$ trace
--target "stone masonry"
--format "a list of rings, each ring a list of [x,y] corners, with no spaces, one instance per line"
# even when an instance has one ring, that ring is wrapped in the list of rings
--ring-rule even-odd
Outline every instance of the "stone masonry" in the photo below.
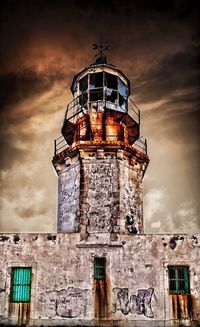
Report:
[[[0,315],[2,324],[17,324],[21,318],[21,323],[26,323],[27,318],[30,326],[54,326],[58,325],[75,326],[104,326],[105,318],[100,322],[95,317],[95,295],[93,269],[94,257],[99,256],[106,257],[107,309],[106,326],[177,326],[176,312],[173,306],[173,296],[168,293],[168,265],[184,264],[189,265],[191,294],[188,301],[187,307],[183,307],[185,318],[179,322],[181,326],[199,326],[200,316],[200,303],[199,299],[200,279],[200,267],[199,263],[200,249],[200,235],[136,235],[132,236],[126,235],[119,235],[117,240],[111,241],[108,234],[90,235],[87,240],[81,240],[78,233],[65,234],[1,234],[0,239],[1,254],[0,267],[1,278],[0,283]],[[29,317],[25,311],[20,317],[20,304],[9,302],[10,293],[11,271],[12,266],[32,267],[32,290]]]
[[[114,235],[120,233],[135,234],[143,232],[143,214],[142,210],[143,206],[142,197],[142,180],[144,168],[144,164],[140,164],[136,159],[132,160],[121,150],[109,152],[100,149],[95,152],[87,152],[80,150],[73,158],[67,157],[62,164],[56,166],[58,174],[58,229],[67,232],[76,232],[80,230],[82,237],[87,237],[88,233],[103,233],[108,232]]]

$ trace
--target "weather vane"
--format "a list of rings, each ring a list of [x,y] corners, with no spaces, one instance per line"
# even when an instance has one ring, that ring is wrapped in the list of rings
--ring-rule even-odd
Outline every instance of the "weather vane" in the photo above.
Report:
[[[98,52],[99,53],[95,54],[95,57],[101,56],[99,57],[105,57],[105,55],[104,51],[108,51],[109,50],[109,46],[107,45],[103,45],[102,37],[102,33],[100,33],[100,42],[99,46],[98,44],[93,44],[93,50],[98,50]]]

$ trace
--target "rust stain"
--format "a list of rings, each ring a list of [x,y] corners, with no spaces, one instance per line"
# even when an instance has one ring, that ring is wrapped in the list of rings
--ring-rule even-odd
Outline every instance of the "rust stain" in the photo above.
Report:
[[[9,310],[9,316],[15,318],[17,318],[17,324],[20,325],[28,325],[30,318],[30,303],[24,302],[26,303],[19,302],[21,303],[10,303]]]
[[[109,308],[110,288],[110,284],[108,276],[106,274],[106,279],[104,280],[94,280],[95,300],[95,319],[99,319],[99,320],[108,318]]]
[[[87,124],[86,119],[87,118],[83,117],[79,119],[78,119],[76,124],[77,124],[78,127],[77,130],[75,138],[77,140],[85,140],[87,137]]]
[[[102,148],[107,148],[112,145],[112,149],[122,149],[126,151],[128,155],[128,153],[137,157],[138,162],[142,163],[146,163],[148,166],[149,160],[150,162],[148,155],[137,149],[133,146],[124,141],[119,141],[101,140],[97,141],[99,142],[98,144],[96,140],[84,140],[84,142],[80,143],[80,141],[75,141],[73,145],[64,150],[57,154],[53,157],[53,164],[58,163],[63,163],[64,158],[67,156],[71,156],[80,149],[86,150],[89,149],[92,151],[96,149],[97,147]]]
[[[172,295],[172,301],[173,315],[174,319],[178,319],[177,312],[178,314],[177,305],[177,295]]]
[[[102,133],[103,131],[102,126],[103,116],[103,112],[99,112],[95,113],[90,113],[90,126],[93,140],[98,140],[98,141],[102,140]]]
[[[179,299],[180,311],[180,316],[184,318],[185,319],[187,319],[189,317],[188,312],[188,296],[186,295],[179,295]]]
[[[198,309],[199,311],[198,305],[194,299],[191,295],[187,295],[176,294],[172,295],[172,303],[173,313],[173,317],[175,320],[182,319],[195,319],[199,318],[196,314],[196,312],[198,316]]]
[[[73,145],[72,144],[74,141],[74,135],[76,134],[76,130],[77,126],[73,123],[68,120],[67,119],[64,123],[63,127],[62,128],[62,132],[63,136],[69,145]]]
[[[25,324],[27,325],[30,318],[30,303],[19,303],[18,314],[18,324]]]
[[[110,117],[107,117],[106,120],[106,139],[109,140],[114,140],[112,141],[119,140],[120,138],[120,124],[115,121],[114,118]]]
[[[78,115],[73,123],[69,120],[65,120],[62,130],[62,133],[69,145],[80,140],[97,141],[101,141],[105,140],[110,141],[121,141],[128,145],[132,144],[139,136],[138,125],[127,113],[126,116],[129,117],[124,120],[124,113],[121,113],[114,110],[104,111],[95,111],[93,107],[93,111],[85,114],[81,117]]]
[[[200,320],[200,302],[196,300],[197,299],[193,296],[191,294],[188,298],[188,309],[192,319],[196,320]]]

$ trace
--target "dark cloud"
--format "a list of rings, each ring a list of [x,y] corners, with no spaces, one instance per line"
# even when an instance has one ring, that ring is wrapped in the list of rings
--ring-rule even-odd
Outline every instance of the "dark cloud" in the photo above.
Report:
[[[2,31],[3,36],[1,42],[2,48],[1,59],[5,67],[9,66],[13,61],[19,64],[19,57],[23,56],[26,59],[25,45],[31,48],[34,40],[37,40],[39,47],[41,39],[44,43],[52,43],[56,46],[61,43],[72,59],[76,50],[83,50],[83,46],[89,48],[92,41],[97,40],[101,31],[104,33],[105,40],[113,45],[113,52],[117,50],[121,58],[126,53],[135,57],[142,46],[141,52],[145,53],[145,57],[155,46],[155,44],[159,42],[158,46],[170,36],[168,41],[174,38],[185,38],[185,43],[196,30],[197,19],[196,14],[198,8],[193,1],[132,1],[124,0],[122,4],[121,1],[104,1],[100,0],[88,1],[77,0],[61,1],[37,1],[13,1],[9,0],[4,2],[1,12],[2,18]],[[164,46],[168,48],[168,42]],[[174,34],[174,28],[177,28]]]
[[[40,231],[47,231],[55,228],[55,177],[52,172],[51,159],[53,152],[53,140],[60,132],[66,102],[70,101],[69,88],[73,75],[94,60],[90,44],[98,41],[100,32],[103,32],[104,42],[109,44],[111,49],[108,54],[108,61],[119,67],[131,80],[133,88],[133,97],[137,104],[142,104],[142,121],[149,138],[151,162],[148,171],[154,182],[150,179],[147,189],[150,194],[151,204],[158,210],[149,218],[153,221],[169,214],[169,224],[163,222],[163,230],[181,227],[180,221],[185,214],[191,214],[193,225],[198,227],[197,210],[199,147],[199,63],[198,59],[199,53],[198,45],[199,35],[198,19],[199,5],[195,1],[177,0],[162,1],[156,0],[126,0],[122,1],[118,0],[47,0],[7,0],[1,2],[1,22],[0,81],[1,85],[0,94],[1,107],[0,120],[1,127],[0,131],[2,159],[0,163],[2,178],[2,222],[2,230],[9,230],[15,219],[14,230],[40,230],[36,225],[45,217]],[[161,203],[168,191],[171,195],[170,202],[161,210],[155,203]],[[166,192],[150,192],[154,186],[160,189],[166,187]],[[156,140],[160,141],[158,148],[151,150],[151,144]],[[189,196],[194,199],[193,209],[187,203]],[[45,194],[46,184],[51,190],[50,194]],[[173,208],[169,212],[169,205]]]
[[[177,98],[175,98],[174,93],[181,90],[183,94],[183,92],[188,90],[192,93],[196,92],[196,99],[198,92],[200,77],[200,73],[199,69],[200,65],[199,58],[199,49],[194,47],[184,49],[184,51],[173,54],[172,56],[169,54],[135,81],[135,92],[137,96],[138,101],[142,101],[143,103],[152,101],[158,101],[169,97],[176,102]],[[190,98],[190,94],[188,94],[188,99]]]
[[[39,73],[35,71],[26,69],[19,72],[13,72],[6,74],[0,75],[0,83],[1,87],[0,92],[0,103],[2,107],[6,107],[6,110],[9,110],[8,105],[10,109],[13,108],[9,105],[13,104],[17,105],[21,101],[23,101],[30,97],[37,95],[38,96],[44,92],[48,91],[56,82],[64,82],[69,74],[64,74],[64,72],[56,72],[54,71]]]
[[[1,133],[0,138],[1,136],[0,145],[1,158],[0,163],[0,169],[3,171],[7,170],[8,171],[14,163],[26,157],[27,155],[27,150],[24,150],[16,147],[15,144],[14,140],[13,140],[5,134]]]

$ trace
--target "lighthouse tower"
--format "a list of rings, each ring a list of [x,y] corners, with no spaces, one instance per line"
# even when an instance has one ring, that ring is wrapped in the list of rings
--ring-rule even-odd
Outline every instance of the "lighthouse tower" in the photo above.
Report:
[[[130,98],[130,83],[125,74],[116,67],[107,62],[108,61],[100,45],[100,51],[95,62],[85,68],[74,77],[71,87],[73,99],[67,106],[61,131],[63,135],[55,141],[55,153],[53,159],[53,164],[58,175],[58,204],[57,231],[63,233],[80,233],[82,239],[86,239],[92,234],[109,234],[112,241],[116,239],[118,234],[144,234],[142,182],[149,160],[147,153],[147,144],[140,139],[140,110]]]

